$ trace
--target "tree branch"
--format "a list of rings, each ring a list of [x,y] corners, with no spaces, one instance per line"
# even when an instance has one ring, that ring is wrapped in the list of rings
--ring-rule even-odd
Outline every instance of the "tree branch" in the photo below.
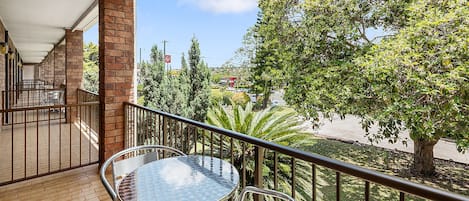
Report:
[[[345,42],[344,40],[345,44],[349,46],[349,47],[356,48],[356,46],[348,41],[345,40]],[[337,38],[326,34],[326,37],[332,39],[337,40]]]
[[[366,30],[365,23],[362,17],[359,21],[361,25],[361,30],[359,27],[358,30],[361,36],[366,42],[371,43],[371,42],[366,35]]]

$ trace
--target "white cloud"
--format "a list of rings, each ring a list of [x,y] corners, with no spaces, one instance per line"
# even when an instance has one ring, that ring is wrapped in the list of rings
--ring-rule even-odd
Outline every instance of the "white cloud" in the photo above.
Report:
[[[241,13],[253,10],[257,7],[257,0],[179,0],[178,2],[183,5],[194,5],[204,10],[216,13]]]

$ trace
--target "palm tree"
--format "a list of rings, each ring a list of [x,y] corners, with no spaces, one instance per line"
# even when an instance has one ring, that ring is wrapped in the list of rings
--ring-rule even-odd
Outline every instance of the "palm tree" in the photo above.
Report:
[[[303,132],[301,126],[301,122],[294,111],[290,110],[286,110],[280,107],[271,107],[257,112],[253,111],[253,107],[250,102],[244,107],[232,104],[231,108],[222,107],[221,105],[215,105],[208,111],[207,118],[207,123],[219,127],[231,130],[281,145],[288,146],[295,148],[300,148],[313,145],[315,141],[311,134]],[[243,143],[237,140],[233,140],[234,164],[241,172],[245,169],[247,184],[252,184],[254,179],[254,146],[246,143],[243,150]],[[296,183],[296,198],[299,200],[310,200],[312,194],[311,189],[311,166],[304,161],[296,160],[296,173],[295,177]],[[278,153],[278,190],[285,192],[291,193],[291,170],[292,158]],[[272,151],[266,151],[264,154],[264,162],[263,173],[265,188],[274,189],[274,155]],[[223,158],[229,158],[228,154],[231,153],[229,140],[223,140],[223,147],[226,151],[221,154]],[[215,142],[219,142],[219,135],[213,136]],[[245,157],[246,165],[242,166],[243,156]],[[215,150],[219,150],[219,146],[215,145]],[[210,133],[205,133],[208,138]]]

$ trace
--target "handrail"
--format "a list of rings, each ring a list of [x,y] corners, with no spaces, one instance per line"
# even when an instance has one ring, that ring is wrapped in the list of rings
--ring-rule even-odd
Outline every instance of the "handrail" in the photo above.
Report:
[[[82,92],[97,96],[99,96],[99,94],[94,92],[89,91],[89,90],[79,88],[76,90],[81,91],[82,91]]]
[[[63,88],[35,88],[31,89],[27,88],[28,89],[19,89],[5,90],[1,91],[4,92],[19,92],[36,91],[53,91],[66,90]]]
[[[33,110],[50,109],[58,108],[75,107],[82,106],[95,105],[99,105],[99,101],[93,101],[95,102],[90,102],[75,104],[71,104],[53,105],[48,106],[30,107],[17,108],[7,109],[0,109],[0,113],[23,111]]]
[[[360,178],[364,180],[383,185],[397,190],[429,199],[442,200],[469,200],[469,198],[453,193],[437,189],[402,179],[394,176],[388,175],[364,168],[319,155],[280,145],[257,138],[233,131],[217,127],[168,113],[159,111],[132,103],[126,102],[124,104],[146,110],[189,124],[230,137],[247,142],[260,147],[266,148],[306,161],[332,169],[353,176]]]

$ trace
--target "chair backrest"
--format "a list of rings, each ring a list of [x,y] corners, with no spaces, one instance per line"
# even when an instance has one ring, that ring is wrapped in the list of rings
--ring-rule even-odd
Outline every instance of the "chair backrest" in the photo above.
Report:
[[[282,200],[291,201],[295,201],[293,198],[284,193],[272,190],[267,189],[263,189],[252,186],[246,186],[241,192],[236,201],[244,201],[248,193],[263,195],[272,196],[270,197],[278,198]]]
[[[164,151],[164,153],[169,153],[180,156],[187,156],[182,152],[174,148],[160,145],[143,145],[126,149],[115,154],[105,161],[100,170],[100,178],[107,191],[110,195],[113,200],[117,200],[117,192],[120,182],[125,176],[133,171],[137,168],[145,164],[159,159],[160,151]],[[112,187],[107,179],[105,174],[107,169],[112,164],[112,177],[113,183]]]

